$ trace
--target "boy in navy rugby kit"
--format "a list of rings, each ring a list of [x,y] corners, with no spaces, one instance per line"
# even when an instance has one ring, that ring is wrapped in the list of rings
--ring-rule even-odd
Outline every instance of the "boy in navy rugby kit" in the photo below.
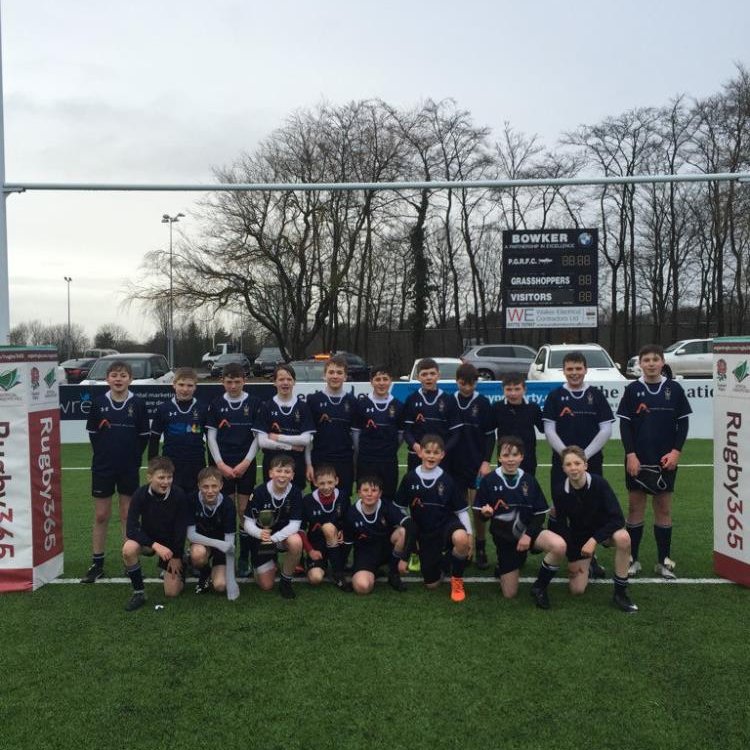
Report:
[[[468,507],[472,506],[478,484],[482,477],[491,471],[490,463],[495,443],[495,425],[492,406],[487,398],[476,391],[478,372],[472,364],[465,363],[459,366],[456,371],[457,391],[453,395],[460,424],[460,437],[451,452],[448,469],[462,496],[466,498]],[[484,525],[481,520],[474,525],[478,536],[476,555],[476,564],[480,570],[488,567],[485,544]]]
[[[315,489],[309,494],[303,497],[303,531],[300,533],[307,560],[307,578],[311,584],[316,585],[322,583],[329,561],[334,585],[343,590],[348,589],[344,575],[344,550],[342,534],[343,520],[350,503],[344,499],[337,488],[338,478],[335,467],[319,463],[315,468],[314,479]]]
[[[92,534],[92,564],[80,582],[92,583],[103,576],[107,532],[112,510],[112,498],[115,491],[119,494],[119,513],[122,532],[124,538],[130,498],[139,486],[139,472],[143,452],[147,444],[150,432],[148,415],[145,402],[130,392],[129,387],[132,380],[132,370],[126,362],[114,361],[108,367],[106,378],[109,391],[93,400],[86,425],[93,451],[92,460],[92,494],[95,506],[95,513]]]
[[[237,514],[242,519],[245,507],[256,481],[256,467],[255,458],[258,446],[254,431],[259,418],[260,400],[244,392],[244,371],[240,364],[230,363],[224,367],[222,374],[222,384],[226,392],[210,404],[207,419],[207,440],[211,456],[224,481],[222,494],[232,497],[236,495]],[[239,536],[240,546],[238,565],[238,575],[245,578],[248,574],[249,539],[241,527]]]
[[[404,513],[409,510],[413,526],[413,537],[418,543],[421,571],[425,585],[429,588],[435,588],[442,582],[443,558],[445,554],[450,554],[451,590],[451,599],[456,602],[464,601],[465,597],[463,577],[467,559],[471,550],[471,526],[465,494],[439,465],[445,455],[443,439],[435,435],[425,435],[421,441],[421,465],[404,476],[397,493],[395,503]]]
[[[563,374],[567,381],[564,385],[550,392],[544,404],[543,417],[545,436],[552,450],[551,489],[552,493],[566,478],[562,469],[561,454],[565,446],[576,445],[582,447],[586,455],[589,473],[603,475],[603,448],[611,435],[614,417],[608,402],[599,388],[585,385],[584,381],[587,371],[586,357],[580,352],[575,351],[567,353],[563,359]],[[603,578],[607,575],[594,557],[591,564],[592,577]]]
[[[197,479],[199,489],[188,498],[187,537],[190,544],[190,564],[199,571],[199,579],[194,592],[198,595],[213,589],[221,593],[226,591],[228,599],[233,599],[240,595],[234,576],[234,557],[236,518],[236,511],[232,499],[222,493],[223,478],[220,471],[212,465],[201,470]]]
[[[637,612],[638,608],[629,598],[627,592],[630,551],[630,537],[624,526],[624,518],[618,501],[610,486],[602,476],[588,473],[586,453],[579,446],[569,446],[562,451],[562,467],[567,479],[555,488],[553,500],[557,520],[555,529],[566,540],[569,576],[569,587],[572,594],[583,594],[588,584],[591,561],[599,544],[615,548],[613,605],[627,613]]]
[[[250,551],[255,580],[262,590],[269,590],[273,587],[277,566],[277,551],[285,551],[280,577],[279,590],[282,597],[289,599],[296,598],[292,586],[292,575],[301,558],[303,546],[299,532],[302,520],[302,496],[299,488],[293,484],[295,462],[290,455],[275,455],[271,460],[269,468],[269,481],[256,487],[245,509],[244,528],[251,538]]]
[[[204,435],[207,421],[207,406],[196,399],[197,373],[191,368],[178,368],[172,385],[175,393],[171,399],[159,405],[151,424],[151,435],[149,443],[148,458],[151,459],[159,454],[159,444],[163,434],[164,440],[162,455],[171,458],[175,468],[174,483],[188,493],[194,492],[197,488],[197,475],[206,464]]]
[[[141,555],[158,556],[160,568],[164,571],[163,586],[165,596],[174,598],[183,590],[183,574],[182,559],[186,530],[186,494],[173,483],[174,468],[170,458],[156,457],[149,461],[147,472],[148,484],[138,488],[132,497],[128,510],[126,540],[122,549],[122,558],[134,592],[125,607],[126,611],[134,611],[142,606],[146,601],[143,576],[139,559]]]
[[[312,416],[315,432],[306,470],[306,479],[314,486],[315,467],[322,464],[333,466],[338,478],[338,492],[343,502],[349,505],[353,483],[354,467],[354,451],[352,433],[357,407],[357,400],[352,393],[344,390],[347,374],[347,363],[344,357],[334,356],[324,364],[325,389],[306,396],[306,402]]]
[[[419,389],[408,396],[404,405],[404,439],[408,448],[408,469],[412,470],[420,464],[421,438],[427,434],[436,434],[444,440],[447,455],[450,459],[452,449],[460,438],[460,422],[455,404],[455,399],[438,388],[439,368],[435,360],[428,358],[419,361],[417,365],[417,375],[421,385]]]
[[[638,352],[642,376],[627,386],[617,411],[620,422],[620,432],[626,456],[626,485],[629,492],[629,507],[626,527],[631,538],[632,556],[629,575],[636,575],[641,569],[639,550],[643,532],[647,493],[653,496],[654,523],[653,529],[657,550],[656,573],[667,580],[675,579],[675,564],[671,557],[672,515],[672,497],[679,458],[688,433],[690,405],[680,384],[662,375],[664,364],[663,349],[657,345],[646,345]]]
[[[315,429],[310,411],[303,396],[295,397],[294,392],[296,374],[291,365],[282,364],[275,368],[273,380],[278,393],[271,399],[263,403],[259,413],[256,429],[260,446],[263,451],[263,478],[268,481],[271,459],[277,455],[291,455],[294,465],[293,481],[298,488],[304,491],[306,484],[306,456],[310,449]]]
[[[531,594],[537,607],[548,610],[550,606],[547,587],[557,572],[565,554],[565,541],[555,532],[542,529],[548,510],[548,505],[540,486],[534,477],[521,469],[525,447],[523,441],[517,436],[500,437],[498,450],[500,466],[482,479],[474,500],[474,508],[490,521],[490,530],[497,550],[501,589],[505,598],[514,598],[518,592],[520,571],[529,551],[546,553],[542,561],[537,578],[531,589]]]
[[[353,575],[351,583],[354,591],[362,595],[369,594],[373,590],[378,569],[383,565],[388,565],[388,582],[394,590],[401,592],[407,589],[400,576],[406,571],[405,550],[409,546],[412,526],[411,519],[390,501],[382,498],[382,487],[380,478],[375,476],[363,476],[358,478],[358,499],[347,511],[344,526],[344,542],[353,547]]]
[[[357,476],[376,475],[381,478],[383,485],[383,496],[390,500],[394,499],[398,485],[399,468],[398,463],[398,449],[403,436],[403,404],[391,395],[392,377],[390,370],[384,366],[377,366],[372,369],[371,381],[372,391],[369,395],[361,394],[357,400],[357,409],[353,434],[356,456]]]

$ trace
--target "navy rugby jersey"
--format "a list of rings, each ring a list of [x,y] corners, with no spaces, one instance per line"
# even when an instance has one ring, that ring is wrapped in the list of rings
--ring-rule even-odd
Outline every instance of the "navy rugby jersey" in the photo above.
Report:
[[[361,460],[370,463],[377,463],[392,460],[397,454],[400,440],[399,434],[403,429],[403,417],[404,405],[397,399],[391,396],[385,401],[374,401],[371,396],[361,394],[357,400],[357,410],[355,420],[355,426],[359,431],[359,449],[358,454]]]
[[[351,461],[353,457],[353,445],[351,432],[357,408],[357,400],[349,391],[338,396],[331,396],[320,390],[307,396],[306,400],[315,428],[315,436],[312,447],[312,461],[314,465],[327,462]]]
[[[204,504],[200,492],[194,492],[189,499],[187,526],[195,525],[197,533],[213,539],[223,540],[226,534],[233,534],[236,529],[236,512],[233,500],[229,497],[220,494],[214,505]]]
[[[216,437],[222,460],[226,463],[233,466],[244,460],[254,439],[254,429],[259,418],[260,400],[243,392],[244,399],[235,401],[231,400],[225,394],[212,401],[209,408],[207,418],[207,427],[216,429]]]
[[[150,430],[146,404],[143,400],[128,391],[126,400],[122,403],[111,400],[110,391],[94,399],[87,420],[86,426],[93,449],[92,471],[100,473],[131,471],[140,467],[143,452],[147,444]]]
[[[320,501],[320,491],[316,489],[303,497],[303,526],[310,534],[326,523],[330,523],[341,529],[344,519],[345,507],[338,489],[334,489],[334,501],[328,505]]]
[[[256,486],[243,514],[251,519],[261,528],[269,528],[267,524],[263,524],[259,519],[260,512],[270,510],[273,514],[273,522],[270,527],[271,533],[275,533],[288,525],[290,521],[302,521],[302,495],[300,489],[295,485],[290,483],[285,495],[280,498],[273,495],[270,489],[272,482]]]
[[[446,472],[438,468],[437,477],[430,479],[423,478],[417,469],[408,472],[402,480],[394,502],[403,511],[410,510],[411,518],[420,532],[427,535],[440,531],[448,521],[455,517],[458,512],[469,509],[466,502],[460,495],[454,482]]]
[[[472,507],[478,511],[485,505],[493,506],[494,512],[492,518],[497,525],[511,528],[519,521],[521,529],[532,536],[541,531],[548,509],[548,505],[542,489],[534,477],[521,469],[511,478],[504,476],[502,470],[498,468],[481,479]],[[521,534],[513,534],[518,538]]]
[[[577,445],[585,449],[599,432],[600,423],[615,421],[612,411],[600,388],[589,386],[582,391],[572,392],[564,387],[556,388],[547,396],[543,411],[543,421],[554,421],[558,435],[566,446]]]
[[[344,540],[346,544],[364,545],[369,544],[381,544],[389,540],[393,531],[401,525],[406,518],[403,512],[390,501],[381,499],[377,504],[372,514],[365,514],[362,508],[361,500],[350,506],[346,514],[344,524]]]
[[[450,438],[452,444],[459,438],[460,422],[453,397],[439,389],[426,393],[420,388],[408,396],[404,404],[404,437],[411,454],[414,442],[419,443],[422,437],[427,434],[435,434],[440,436],[446,444],[447,451]]]
[[[158,439],[163,433],[164,439],[162,453],[174,462],[185,463],[205,463],[205,448],[204,435],[207,422],[207,406],[194,398],[190,401],[178,401],[175,396],[168,401],[159,404],[151,425],[151,435]]]
[[[315,428],[310,411],[303,395],[299,395],[295,401],[289,406],[282,406],[273,398],[263,403],[259,410],[255,431],[261,433],[267,434],[275,433],[282,435],[300,435],[306,432],[315,432]]]
[[[692,410],[682,387],[675,381],[664,378],[657,384],[647,384],[641,378],[626,387],[616,415],[620,418],[621,434],[626,453],[636,453],[640,462],[647,465],[659,465],[660,459],[674,449],[681,450],[686,436],[688,418]]]
[[[456,405],[457,413],[460,424],[460,438],[451,451],[449,462],[451,472],[458,477],[465,477],[473,482],[483,461],[491,459],[494,443],[495,423],[491,404],[485,396],[475,393],[468,399],[457,392],[453,395]]]
[[[145,547],[149,547],[155,542],[165,545],[176,555],[182,555],[186,535],[187,499],[185,494],[178,486],[172,485],[168,494],[162,495],[152,491],[148,484],[138,488],[132,496],[127,516],[126,531],[127,538],[135,541]]]

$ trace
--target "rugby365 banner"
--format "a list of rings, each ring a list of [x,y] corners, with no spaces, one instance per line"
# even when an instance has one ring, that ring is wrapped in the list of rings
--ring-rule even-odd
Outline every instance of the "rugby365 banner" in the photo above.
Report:
[[[718,575],[750,587],[750,337],[715,339],[713,348],[714,364],[714,568]]]
[[[55,349],[0,347],[0,592],[35,589],[61,574],[63,566],[63,552],[60,465],[59,391],[56,366],[57,356]]]

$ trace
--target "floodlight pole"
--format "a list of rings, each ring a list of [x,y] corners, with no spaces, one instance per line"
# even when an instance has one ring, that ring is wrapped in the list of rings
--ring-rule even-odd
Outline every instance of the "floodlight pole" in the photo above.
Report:
[[[168,343],[167,358],[171,369],[174,369],[174,320],[173,277],[173,224],[183,217],[184,213],[179,213],[174,216],[164,213],[161,222],[169,225],[169,289],[168,312]]]
[[[5,178],[4,121],[4,101],[2,85],[2,31],[0,23],[0,188],[2,192],[0,196],[0,346],[10,344],[9,287],[8,248],[7,231],[6,206],[7,196]]]

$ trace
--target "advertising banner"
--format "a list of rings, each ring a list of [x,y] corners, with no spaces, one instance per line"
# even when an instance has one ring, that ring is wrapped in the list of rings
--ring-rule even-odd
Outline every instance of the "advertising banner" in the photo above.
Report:
[[[35,589],[61,574],[63,565],[62,518],[60,470],[59,391],[56,350],[47,347],[37,348],[0,347],[0,592]]]
[[[713,345],[715,393],[714,406],[714,568],[718,575],[750,587],[750,486],[750,337],[737,338],[716,338]]]

